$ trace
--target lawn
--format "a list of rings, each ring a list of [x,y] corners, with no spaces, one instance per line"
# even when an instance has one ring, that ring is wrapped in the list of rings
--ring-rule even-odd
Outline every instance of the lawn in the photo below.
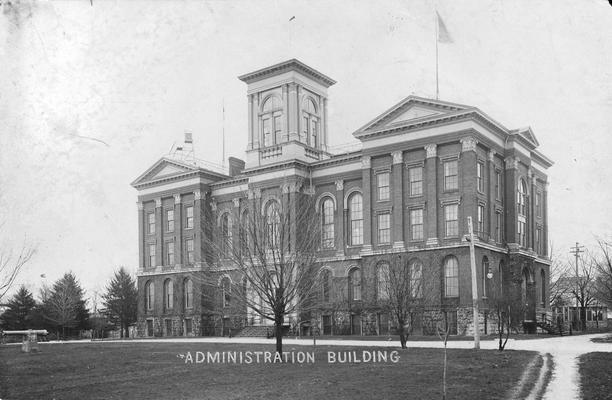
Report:
[[[606,352],[594,352],[581,355],[579,361],[579,366],[581,389],[584,400],[589,400],[612,399],[612,375],[610,371],[612,367],[612,353]]]
[[[273,347],[268,345],[189,343],[98,343],[40,344],[41,353],[24,354],[20,352],[20,346],[0,345],[0,398],[5,399],[196,399],[315,399],[392,399],[399,398],[422,399],[441,398],[443,349],[423,349],[363,348],[316,346],[314,363],[272,363],[248,364],[197,363],[197,352],[222,352],[273,351]],[[524,367],[537,355],[533,352],[515,351],[456,350],[448,350],[448,399],[487,399],[504,398],[519,380]],[[386,350],[389,354],[388,362],[366,363],[328,363],[327,352],[355,351],[360,355],[363,351]],[[312,346],[284,346],[287,352],[313,352]],[[400,357],[397,363],[392,363],[390,353],[397,349]],[[195,362],[189,363],[188,352]]]

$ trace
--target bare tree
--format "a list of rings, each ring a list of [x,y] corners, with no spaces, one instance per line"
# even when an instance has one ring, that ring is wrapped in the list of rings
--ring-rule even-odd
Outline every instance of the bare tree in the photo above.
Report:
[[[595,264],[592,257],[590,257],[586,261],[584,257],[580,257],[578,263],[575,275],[568,279],[571,293],[577,302],[580,310],[581,329],[586,330],[586,308],[592,305],[595,301],[595,279],[596,271]]]
[[[549,294],[549,304],[553,307],[561,307],[565,305],[567,297],[571,289],[568,283],[568,275],[569,271],[567,262],[563,262],[559,257],[557,253],[555,253],[552,244],[550,253],[551,257],[550,271]]]
[[[598,239],[599,251],[599,255],[593,257],[593,262],[597,275],[594,285],[595,293],[598,300],[612,308],[612,245],[608,242],[602,239]]]
[[[282,353],[282,331],[285,317],[303,310],[311,309],[316,302],[318,283],[318,272],[317,253],[320,247],[320,227],[312,195],[297,192],[282,193],[280,200],[272,199],[262,204],[255,198],[246,213],[242,215],[238,238],[234,239],[229,233],[229,229],[223,219],[217,224],[210,241],[215,264],[223,268],[237,271],[244,280],[246,288],[236,284],[232,289],[232,298],[264,318],[274,322],[274,334],[276,338],[276,352]]]
[[[12,287],[17,277],[21,271],[24,265],[28,263],[35,253],[35,248],[32,247],[24,243],[18,252],[16,252],[11,249],[4,246],[0,247],[0,301]]]
[[[319,297],[313,309],[319,313],[329,315],[331,324],[331,335],[346,334],[343,327],[347,326],[343,322],[343,311],[349,310],[347,279],[341,278],[334,278],[330,271],[322,270],[317,280],[320,282],[320,290],[318,294]]]
[[[433,255],[429,255],[424,261],[414,258],[409,258],[404,255],[397,255],[388,262],[384,262],[378,266],[378,300],[381,306],[389,310],[397,324],[401,347],[405,350],[407,338],[410,333],[406,328],[412,326],[414,315],[421,315],[427,306],[431,306],[438,303],[440,292],[435,290],[439,283],[440,271],[439,260]]]

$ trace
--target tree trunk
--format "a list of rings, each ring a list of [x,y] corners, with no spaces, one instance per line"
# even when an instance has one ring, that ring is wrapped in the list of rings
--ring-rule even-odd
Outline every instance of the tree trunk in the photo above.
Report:
[[[406,349],[407,348],[406,344],[407,340],[403,321],[399,323],[399,334],[401,346],[402,349]]]
[[[276,348],[276,352],[282,355],[282,316],[276,316],[275,321],[275,328]]]

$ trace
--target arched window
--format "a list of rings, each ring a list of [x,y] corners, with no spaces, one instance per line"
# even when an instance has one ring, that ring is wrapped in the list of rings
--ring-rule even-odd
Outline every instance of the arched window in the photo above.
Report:
[[[327,302],[331,301],[330,300],[331,288],[331,272],[327,269],[326,269],[322,271],[321,276],[321,295],[322,301]]]
[[[221,281],[222,297],[222,301],[223,307],[229,307],[231,302],[231,283],[229,278],[228,277],[224,277]]]
[[[280,223],[279,206],[276,201],[272,200],[267,203],[265,211],[266,225],[266,239],[269,247],[273,247],[279,245],[279,234],[280,236],[279,227]]]
[[[390,284],[389,273],[390,275],[389,264],[386,262],[382,262],[378,264],[377,271],[377,296],[378,300],[389,300],[389,282]]]
[[[221,232],[221,245],[222,255],[225,257],[229,257],[231,253],[232,239],[232,223],[229,212],[222,214],[220,224],[221,224],[220,228]]]
[[[172,280],[168,279],[164,281],[164,305],[165,309],[172,309],[173,307],[173,298],[174,300],[173,291],[173,284]]]
[[[418,260],[415,260],[410,263],[410,289],[411,297],[417,299],[422,298],[423,294],[423,284],[422,273],[423,267],[422,262]]]
[[[483,290],[482,297],[487,297],[489,294],[489,280],[487,276],[488,274],[493,272],[490,269],[489,261],[487,257],[483,255],[482,264],[482,286]]]
[[[265,101],[262,107],[262,113],[260,119],[264,146],[271,146],[282,142],[282,117],[283,113],[281,100],[275,96],[270,96]]]
[[[350,233],[350,245],[363,245],[363,210],[362,197],[361,193],[354,193],[349,200],[349,207]]]
[[[546,278],[545,271],[542,269],[540,273],[540,287],[541,285],[540,294],[540,301],[543,307],[546,303]]]
[[[457,258],[453,256],[450,256],[446,258],[444,265],[444,275],[445,293],[445,297],[458,297],[459,292],[458,275],[458,262]]]
[[[353,300],[356,301],[361,300],[361,273],[359,268],[352,268],[349,273],[349,300]]]
[[[331,198],[325,198],[321,206],[321,227],[322,243],[322,247],[326,249],[333,248],[335,239],[334,234],[334,204]]]
[[[145,309],[148,310],[153,310],[154,306],[154,284],[152,281],[148,281],[145,285]]]
[[[251,236],[250,227],[251,226],[250,219],[250,215],[248,210],[246,210],[242,213],[240,227],[240,247],[242,255],[248,254],[250,243],[250,234]]]
[[[306,143],[312,147],[318,148],[320,143],[319,142],[319,118],[316,106],[312,98],[309,97],[305,100],[302,111],[303,115],[303,121],[302,134],[300,138],[304,143]]]
[[[184,305],[185,309],[188,309],[193,308],[193,283],[190,279],[186,278],[184,282]]]

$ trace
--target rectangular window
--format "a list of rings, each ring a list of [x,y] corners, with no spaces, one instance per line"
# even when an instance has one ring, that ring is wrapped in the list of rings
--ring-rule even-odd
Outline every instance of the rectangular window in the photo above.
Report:
[[[174,230],[174,210],[167,210],[166,213],[167,227],[167,231],[169,232],[173,232]]]
[[[517,226],[517,239],[518,243],[521,247],[525,247],[526,245],[526,223],[524,219],[520,218],[519,218]]]
[[[410,211],[410,224],[411,240],[423,240],[423,209],[414,209]]]
[[[458,204],[452,204],[444,206],[445,228],[445,237],[451,237],[458,236]]]
[[[540,227],[538,227],[535,232],[535,249],[536,253],[541,254],[542,252],[542,231]]]
[[[193,331],[192,324],[192,319],[185,319],[185,335],[191,335]]]
[[[485,209],[484,205],[478,205],[477,212],[477,234],[482,236],[485,232],[485,224],[484,220],[485,214]]]
[[[496,215],[496,234],[495,238],[498,243],[501,243],[503,239],[502,236],[502,216],[501,212],[497,212]]]
[[[390,173],[386,172],[376,174],[377,178],[378,196],[378,200],[382,201],[389,200],[390,193],[389,190],[389,174]]]
[[[496,178],[495,187],[496,199],[501,201],[502,195],[501,173],[500,171],[496,171]]]
[[[409,176],[409,190],[410,196],[419,196],[423,194],[423,167],[413,167],[415,168],[410,168],[408,172]]]
[[[540,192],[537,192],[536,194],[535,201],[536,213],[537,217],[541,217],[542,215],[542,197]]]
[[[274,116],[273,121],[274,119],[274,127],[276,144],[278,144],[282,142],[282,127],[281,116]]]
[[[195,259],[194,248],[194,240],[189,238],[186,242],[187,261],[189,264],[193,264]]]
[[[311,146],[316,148],[317,147],[318,137],[318,124],[317,122],[314,118],[311,123],[311,140],[310,144]]]
[[[193,206],[190,206],[186,207],[186,229],[190,229],[194,227]]]
[[[444,190],[447,191],[454,190],[458,189],[458,160],[452,160],[444,162]]]
[[[147,232],[150,234],[154,234],[156,230],[155,223],[155,213],[153,212],[151,212],[147,214],[148,227]]]
[[[303,131],[302,136],[303,134],[303,140],[301,140],[305,143],[308,143],[309,137],[310,125],[309,121],[310,122],[309,118],[306,116],[304,116],[303,119],[303,128],[302,126]]]
[[[271,146],[273,143],[273,141],[271,129],[271,120],[268,118],[264,119],[263,120],[263,132],[264,146]]]
[[[382,214],[378,214],[378,244],[389,244],[391,239],[390,238],[390,213],[384,213]]]
[[[484,164],[480,162],[477,162],[477,172],[476,176],[477,182],[477,190],[482,193],[484,192]]]
[[[168,242],[167,245],[167,265],[174,265],[175,263],[175,246],[174,242]]]
[[[156,265],[156,246],[155,244],[151,244],[148,246],[149,250],[149,267],[155,267]]]

